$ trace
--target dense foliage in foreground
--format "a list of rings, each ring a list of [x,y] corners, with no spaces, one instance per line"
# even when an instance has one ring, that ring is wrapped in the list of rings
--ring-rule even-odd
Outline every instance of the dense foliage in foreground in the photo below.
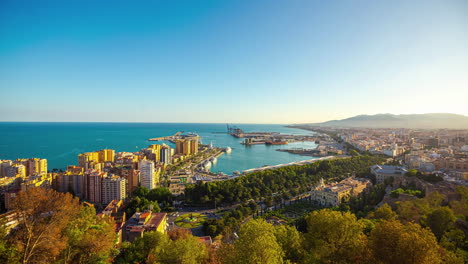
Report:
[[[358,220],[354,214],[326,209],[314,211],[306,216],[307,231],[303,233],[297,231],[296,227],[285,225],[274,226],[261,219],[252,219],[241,225],[237,233],[239,238],[218,241],[216,246],[206,246],[196,243],[194,239],[190,234],[165,236],[161,234],[151,232],[138,239],[132,244],[126,245],[117,259],[117,263],[247,263],[368,263],[391,264],[395,263],[408,264],[464,263],[463,257],[466,256],[466,245],[463,246],[464,236],[460,233],[457,241],[448,237],[458,229],[450,222],[442,238],[438,240],[432,229],[418,223],[401,221],[398,214],[392,210],[389,206],[385,205],[365,218]],[[443,221],[436,221],[438,226],[445,226]],[[459,248],[453,243],[462,243]]]
[[[166,234],[154,232],[146,232],[144,236],[131,243],[124,242],[117,251],[113,222],[108,219],[97,217],[93,208],[84,206],[69,195],[39,188],[35,188],[19,194],[15,203],[15,208],[20,216],[20,224],[7,235],[2,228],[0,243],[0,263],[181,263],[185,264],[206,263],[370,263],[388,264],[393,263],[411,264],[422,263],[463,263],[468,260],[467,253],[468,247],[463,227],[468,216],[468,187],[458,187],[449,204],[444,203],[444,196],[437,193],[432,193],[423,198],[397,203],[393,209],[386,204],[371,212],[364,218],[358,219],[352,212],[339,211],[347,208],[325,209],[313,211],[305,216],[305,231],[300,233],[294,226],[284,225],[274,226],[261,219],[250,219],[241,223],[236,236],[226,233],[215,239],[215,245],[207,246],[191,235],[189,231],[184,229],[177,229]],[[237,208],[236,212],[229,212],[225,216],[241,213],[245,216],[254,209],[256,203],[252,203],[247,207]]]
[[[117,238],[115,232],[115,223],[110,219],[96,216],[94,207],[85,206],[70,194],[64,194],[41,188],[32,188],[25,192],[20,192],[14,201],[15,218],[20,222],[7,236],[4,224],[0,224],[0,263],[104,263],[110,261],[116,253],[115,244]]]
[[[259,199],[262,197],[270,197],[276,193],[290,192],[296,194],[306,192],[322,178],[327,179],[344,176],[351,172],[360,175],[367,174],[371,165],[378,164],[383,161],[381,157],[371,156],[358,156],[350,158],[319,161],[308,165],[283,167],[278,169],[253,172],[243,176],[230,180],[189,185],[185,188],[185,198],[187,203],[202,204],[210,203],[212,204],[216,201],[218,205],[222,203],[229,204],[248,201],[250,199]]]
[[[171,211],[174,209],[171,207],[172,201],[172,195],[168,188],[161,187],[150,190],[144,187],[138,187],[132,192],[132,196],[130,201],[126,208],[126,215],[131,216],[136,212],[145,210],[151,206],[153,212],[160,212],[161,210],[159,204],[163,205],[163,210],[167,211]]]

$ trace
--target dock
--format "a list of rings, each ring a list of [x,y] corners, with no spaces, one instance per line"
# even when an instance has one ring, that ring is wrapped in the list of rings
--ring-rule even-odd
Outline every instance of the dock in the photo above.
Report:
[[[167,136],[161,137],[151,138],[147,140],[149,141],[160,141],[173,140],[179,136],[179,135],[183,133],[183,131],[180,131],[171,136]]]

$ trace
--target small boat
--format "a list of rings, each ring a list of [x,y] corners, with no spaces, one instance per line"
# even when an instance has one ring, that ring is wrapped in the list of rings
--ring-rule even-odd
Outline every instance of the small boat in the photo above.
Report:
[[[212,167],[212,163],[209,161],[208,161],[204,163],[203,166],[206,170],[208,170]]]
[[[231,147],[227,146],[225,150],[226,153],[231,153],[232,150]]]

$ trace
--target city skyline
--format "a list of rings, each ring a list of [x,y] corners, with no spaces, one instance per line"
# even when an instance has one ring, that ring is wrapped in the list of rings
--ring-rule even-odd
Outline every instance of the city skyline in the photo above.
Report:
[[[4,1],[0,5],[0,91],[4,99],[0,107],[0,121],[145,122],[228,123],[276,123],[283,124],[320,122],[363,114],[390,113],[394,114],[453,113],[468,116],[465,100],[468,96],[468,15],[468,3],[461,1],[400,1],[368,3],[363,1],[318,3],[311,1],[254,2],[249,1],[153,2],[130,6],[118,2],[98,3],[91,2],[65,3],[58,1],[16,3]]]

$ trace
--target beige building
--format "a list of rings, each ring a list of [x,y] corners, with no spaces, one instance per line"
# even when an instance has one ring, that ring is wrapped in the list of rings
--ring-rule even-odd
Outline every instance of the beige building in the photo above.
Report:
[[[94,170],[95,171],[89,171],[85,172],[85,183],[84,185],[85,199],[94,204],[101,204],[102,196],[102,179],[106,177],[108,173],[98,172]]]
[[[22,162],[21,163],[26,166],[26,172],[27,176],[43,174],[47,173],[47,159],[31,158],[26,160],[25,160]]]
[[[99,161],[99,162],[103,163],[104,162],[114,162],[115,154],[115,150],[109,149],[105,149],[98,151]]]
[[[198,152],[198,143],[199,137],[197,136],[192,136],[187,138],[176,140],[176,147],[175,154],[180,154],[188,156],[189,155],[194,154]]]
[[[81,199],[85,199],[85,187],[86,189],[85,181],[85,177],[83,168],[75,166],[69,166],[66,172],[57,174],[55,187],[57,191],[65,193],[69,192]]]
[[[46,174],[48,173],[45,174],[28,176],[21,185],[21,191],[25,191],[31,188],[40,187],[49,189],[52,185],[52,174]]]
[[[435,161],[434,164],[437,170],[445,169],[446,170],[453,170],[457,171],[468,172],[468,159],[462,158],[442,158]]]
[[[99,151],[89,152],[83,153],[78,155],[78,166],[88,169],[90,168],[89,164],[92,163],[96,164],[101,163],[110,162],[114,162],[115,156],[115,151],[111,149],[104,149]]]
[[[11,166],[4,168],[6,178],[7,177],[13,178],[17,177],[24,178],[26,177],[26,166],[25,166],[21,164],[12,164]]]
[[[350,177],[338,183],[333,183],[325,185],[322,179],[319,185],[311,190],[311,199],[316,201],[320,204],[324,206],[338,206],[343,199],[347,199],[352,196],[356,196],[364,191],[372,185],[371,181],[369,179],[357,178]]]
[[[126,186],[127,196],[129,195],[139,186],[140,182],[140,171],[132,168],[123,168],[122,167],[121,172],[122,177],[126,179]]]

